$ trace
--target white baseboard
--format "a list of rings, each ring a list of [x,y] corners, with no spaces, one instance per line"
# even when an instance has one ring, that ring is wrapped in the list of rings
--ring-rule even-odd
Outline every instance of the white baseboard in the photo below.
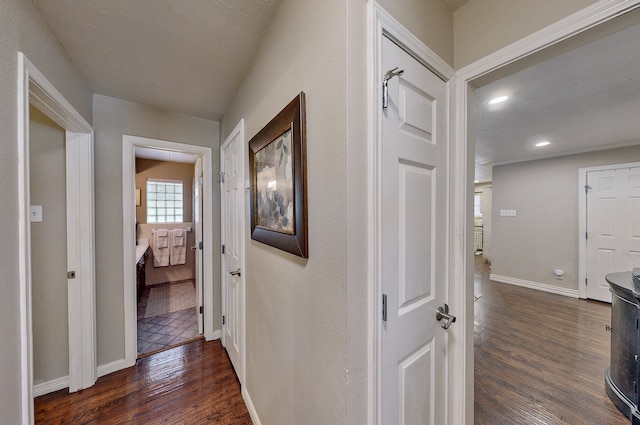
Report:
[[[575,298],[579,298],[579,291],[577,290],[565,288],[547,284],[530,281],[494,274],[490,274],[490,279],[499,282],[541,291]]]
[[[106,375],[126,368],[126,364],[125,359],[122,359],[103,365],[98,366],[97,374],[99,378]]]
[[[217,340],[221,338],[221,330],[215,330],[213,333],[211,341],[212,340]]]
[[[50,381],[38,384],[33,386],[33,396],[37,397],[69,387],[70,383],[69,376],[65,376]]]
[[[249,394],[245,387],[243,386],[241,390],[242,395],[246,405],[248,411],[252,421],[254,425],[261,425],[261,423],[259,419],[256,411]]]

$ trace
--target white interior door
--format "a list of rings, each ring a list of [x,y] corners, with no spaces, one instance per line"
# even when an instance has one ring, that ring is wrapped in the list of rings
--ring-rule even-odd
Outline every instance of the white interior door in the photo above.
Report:
[[[436,312],[446,301],[446,246],[447,114],[446,84],[410,55],[383,36],[382,55],[383,72],[397,68],[405,72],[388,80],[388,107],[382,112],[381,181],[381,233],[382,291],[386,301],[386,321],[384,312],[381,333],[381,415],[383,425],[441,425],[447,423],[447,359],[446,355],[447,333],[441,326],[447,320],[437,321]]]
[[[195,165],[193,196],[193,214],[195,237],[195,244],[193,248],[195,251],[196,298],[197,316],[199,334],[204,334],[204,325],[203,316],[204,312],[203,305],[203,247],[202,198],[203,176],[202,157],[197,157]]]
[[[244,193],[242,186],[244,171],[244,157],[242,153],[242,133],[235,129],[221,147],[221,169],[222,175],[221,184],[222,222],[221,228],[223,249],[222,258],[223,319],[222,334],[222,342],[227,351],[241,384],[244,384],[244,354],[243,350],[244,332],[244,278],[243,273],[244,241],[243,223],[244,217]]]
[[[607,273],[629,271],[635,267],[640,267],[640,167],[627,167],[623,168],[587,172],[587,221],[587,298],[611,303],[611,295],[605,277]]]

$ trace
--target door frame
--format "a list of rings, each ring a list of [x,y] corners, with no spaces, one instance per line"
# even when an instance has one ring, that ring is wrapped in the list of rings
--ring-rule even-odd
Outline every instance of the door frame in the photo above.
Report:
[[[587,250],[587,240],[584,236],[587,231],[587,195],[585,188],[587,181],[587,173],[597,171],[604,171],[625,168],[640,167],[640,162],[614,164],[579,168],[578,202],[579,216],[579,271],[578,279],[579,287],[579,298],[587,299],[587,285],[586,281],[587,275],[587,263],[588,259]]]
[[[30,193],[29,127],[30,123],[29,104],[33,105],[65,130],[67,205],[73,205],[66,213],[71,214],[78,225],[67,228],[68,253],[67,268],[77,271],[74,285],[68,285],[69,347],[69,371],[68,383],[70,392],[92,386],[97,378],[97,357],[95,299],[95,250],[93,152],[93,128],[84,118],[28,59],[22,52],[18,52],[17,126],[19,201],[19,278],[20,292],[21,412],[22,424],[27,425],[34,423],[33,358],[31,248],[31,237],[29,211]]]
[[[460,323],[465,330],[460,336],[459,348],[452,353],[453,369],[464,371],[452,385],[459,390],[455,397],[464,408],[464,418],[457,417],[453,424],[473,425],[473,329],[473,241],[473,193],[475,142],[472,128],[469,124],[473,117],[473,92],[472,81],[491,72],[518,61],[634,9],[640,5],[640,0],[601,0],[585,8],[505,47],[457,71],[453,76],[451,88],[452,109],[451,160],[451,218],[452,228],[450,272],[451,286],[451,308],[460,317],[470,318]]]
[[[239,328],[240,336],[240,372],[236,371],[242,388],[242,392],[245,393],[246,359],[246,346],[245,341],[246,317],[245,308],[246,292],[245,253],[246,193],[246,188],[243,186],[242,206],[240,210],[243,214],[240,227],[241,255],[241,267],[242,272],[240,276],[241,295],[240,298],[240,324]],[[245,163],[247,156],[244,129],[244,118],[240,121],[221,145],[220,148],[220,170],[223,171],[224,159],[224,149],[234,138],[238,138],[242,179],[245,183]],[[225,260],[225,255],[221,253],[221,267],[220,274],[221,278],[222,308],[222,315],[226,315],[227,310],[226,299],[226,292],[227,288],[226,281],[227,274]],[[221,180],[220,187],[221,227],[225,221],[223,184]],[[222,345],[226,347],[225,334],[225,324],[222,324],[221,339]],[[221,238],[223,232],[221,228]],[[223,239],[221,243],[226,243]]]
[[[447,97],[450,93],[449,81],[455,72],[450,66],[419,40],[373,0],[369,5],[369,23],[370,33],[368,50],[369,64],[369,106],[368,173],[369,243],[368,261],[369,279],[369,313],[371,330],[368,349],[369,355],[369,388],[370,424],[381,424],[381,375],[381,339],[382,332],[380,302],[382,298],[381,247],[382,221],[380,216],[381,206],[380,192],[382,188],[380,151],[382,139],[382,128],[381,85],[383,74],[381,54],[383,37],[387,37],[447,83]],[[448,397],[447,417],[454,418],[461,407],[458,397]],[[452,346],[459,337],[454,325],[449,331],[448,347]],[[449,368],[449,375],[458,373],[455,369]],[[448,220],[446,232],[449,236],[450,225]],[[464,317],[457,316],[460,320],[464,321]],[[452,238],[446,236],[447,242]],[[447,141],[450,135],[447,131]]]
[[[135,147],[141,147],[197,155],[202,158],[203,174],[203,186],[202,190],[203,204],[202,218],[203,222],[203,275],[204,337],[208,341],[218,338],[214,328],[215,306],[213,291],[213,259],[212,255],[214,246],[213,232],[212,159],[212,148],[128,135],[123,135],[122,159],[123,163],[122,174],[123,225],[124,301],[125,341],[125,367],[133,366],[137,359],[137,309],[135,256],[136,233],[133,225],[136,221],[135,200]]]

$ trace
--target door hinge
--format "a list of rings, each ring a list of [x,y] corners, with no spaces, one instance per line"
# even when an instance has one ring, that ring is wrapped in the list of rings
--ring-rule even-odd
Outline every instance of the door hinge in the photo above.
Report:
[[[223,244],[221,248],[222,255],[223,254],[225,254],[225,245]]]
[[[219,182],[224,183],[225,181],[225,172],[221,172],[223,171],[219,172],[218,171],[219,178]]]
[[[203,248],[203,241],[200,241],[198,244],[198,247],[201,251]]]
[[[393,77],[402,75],[404,72],[404,70],[398,70],[398,67],[390,70],[386,72],[383,78],[382,93],[382,109],[386,109],[388,106],[388,81]]]
[[[204,313],[204,306],[200,306],[199,309],[199,313],[202,314]]]
[[[382,320],[386,322],[387,320],[387,294],[382,294]]]
[[[225,325],[226,321],[226,317],[224,314],[222,317],[222,324]]]
[[[588,285],[588,278],[585,278],[585,285]]]
[[[198,176],[198,183],[199,185],[203,185],[203,178],[202,176]]]
[[[588,232],[585,232],[585,239],[588,239]]]
[[[589,190],[593,188],[587,185],[584,186],[585,192],[586,193],[588,193]]]

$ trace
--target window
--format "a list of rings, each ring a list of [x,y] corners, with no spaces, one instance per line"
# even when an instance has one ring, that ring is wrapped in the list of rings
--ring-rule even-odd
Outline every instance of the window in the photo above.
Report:
[[[147,223],[183,223],[183,183],[179,181],[152,179],[148,179],[146,196],[147,204]]]

